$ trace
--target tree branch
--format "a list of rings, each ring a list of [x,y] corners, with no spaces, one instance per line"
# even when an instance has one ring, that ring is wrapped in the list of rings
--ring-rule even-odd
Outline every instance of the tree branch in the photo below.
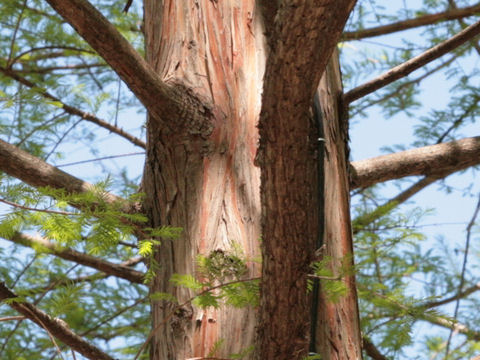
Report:
[[[432,316],[429,315],[422,318],[421,320],[423,320],[442,327],[455,331],[468,337],[468,339],[476,341],[480,341],[480,332],[473,330],[462,324],[451,320],[440,317]]]
[[[451,172],[432,176],[427,176],[418,181],[385,203],[379,206],[374,210],[361,216],[356,217],[353,222],[354,225],[353,230],[353,234],[357,233],[376,220],[382,217],[426,187],[440,179],[445,177],[451,174]]]
[[[64,111],[72,115],[78,116],[82,119],[89,121],[118,135],[138,146],[143,148],[147,148],[145,142],[117,127],[99,118],[92,114],[68,105],[56,97],[45,90],[38,92],[45,98],[60,103]],[[25,78],[20,76],[13,70],[1,67],[0,68],[0,72],[9,77],[30,88],[40,89],[41,87]]]
[[[346,105],[383,87],[405,76],[449,52],[480,34],[480,20],[461,31],[457,34],[449,39],[435,46],[421,54],[391,69],[385,73],[370,81],[351,90],[344,94],[344,104]]]
[[[62,171],[38,158],[20,149],[15,146],[0,140],[0,170],[34,187],[51,187],[57,189],[64,189],[70,193],[83,193],[94,190],[94,186],[71,175]],[[117,202],[125,202],[125,200],[117,196],[106,192],[103,196],[103,200],[110,204]]]
[[[44,286],[41,286],[29,289],[30,293],[34,294],[40,292],[44,292],[52,290],[56,288],[75,284],[86,283],[104,279],[113,275],[102,272],[98,272],[91,275],[80,276],[75,278],[61,278],[57,280],[54,280],[50,283]],[[135,257],[118,264],[120,266],[132,267],[140,262],[142,262],[144,259],[140,257]]]
[[[458,55],[453,55],[451,58],[428,71],[427,71],[422,75],[414,79],[401,83],[393,90],[389,93],[380,98],[372,100],[365,101],[366,105],[362,103],[360,108],[354,108],[355,111],[350,113],[349,117],[352,118],[366,109],[373,106],[381,103],[389,99],[399,95],[402,91],[410,86],[417,85],[421,83],[425,79],[436,72],[447,66],[457,59]]]
[[[419,16],[417,18],[401,21],[386,25],[371,28],[352,32],[345,32],[342,36],[342,40],[346,41],[351,40],[356,40],[383,35],[427,25],[433,24],[437,22],[458,19],[474,15],[480,12],[480,4],[458,9],[454,9],[434,14],[430,14]]]
[[[397,301],[392,299],[387,296],[376,292],[372,292],[371,295],[387,300],[390,304],[396,307],[403,312],[410,315],[415,319],[429,322],[436,325],[447,328],[467,336],[470,340],[480,341],[480,332],[469,329],[468,327],[453,320],[442,317],[428,312],[417,314],[418,311],[412,311],[413,309],[418,310],[425,310],[425,307],[419,306],[412,308]]]
[[[125,279],[133,283],[144,284],[144,274],[125,265],[112,263],[71,249],[61,247],[44,238],[36,237],[16,232],[13,236],[3,236],[3,238],[14,243],[35,249],[40,249],[59,257],[85,266],[90,267],[110,275]]]
[[[179,127],[197,131],[203,135],[209,135],[213,129],[211,112],[209,107],[181,86],[171,86],[164,84],[159,76],[110,22],[93,6],[86,0],[46,0],[89,44],[112,68],[127,85],[153,116],[156,121],[162,121],[165,126],[177,131]],[[167,122],[170,119],[175,119],[176,123]]]
[[[322,75],[335,48],[355,0],[320,1],[287,0],[278,2],[277,14],[268,14],[271,29],[267,29],[267,42],[269,49],[265,70],[262,104],[259,123],[260,144],[255,161],[260,166],[261,178],[262,231],[265,235],[262,242],[262,286],[258,324],[257,353],[254,358],[273,359],[280,353],[285,358],[299,358],[308,351],[308,339],[303,336],[308,326],[304,320],[310,313],[310,302],[302,284],[307,281],[306,273],[300,270],[309,265],[319,234],[318,197],[319,192],[318,177],[318,158],[313,155],[313,150],[318,148],[318,136],[311,135],[319,130],[319,125],[312,121],[310,109]],[[342,350],[348,349],[349,355],[355,357],[360,354],[361,346],[354,324],[341,334],[348,344]],[[262,11],[273,11],[276,6],[266,6]],[[350,290],[348,300],[353,299],[356,294]],[[331,98],[338,99],[339,92],[334,91]],[[306,175],[300,177],[294,175],[300,170]],[[293,296],[298,300],[294,303],[287,300]],[[280,319],[278,313],[286,314],[286,318]],[[295,253],[294,257],[283,256],[290,253]],[[348,245],[350,239],[342,239]],[[271,302],[273,296],[279,301]],[[357,318],[355,313],[349,319]],[[285,272],[286,268],[293,270]]]
[[[428,309],[432,308],[447,304],[451,302],[455,301],[461,298],[464,298],[480,290],[480,283],[478,283],[464,290],[460,293],[454,295],[450,297],[440,300],[426,302],[422,305],[418,307]]]
[[[480,136],[450,142],[404,151],[360,161],[351,162],[351,189],[367,187],[384,181],[401,178],[406,176],[423,175],[434,177],[444,177],[448,174],[479,164],[480,164]]]
[[[371,342],[365,337],[363,337],[362,340],[363,344],[363,348],[369,357],[370,357],[375,360],[388,360],[385,356],[381,354],[374,344]]]
[[[13,300],[18,297],[7,288],[3,282],[0,282],[0,300],[3,301],[9,299],[8,305],[41,327],[46,329],[51,334],[82,355],[89,359],[96,360],[114,360],[114,359],[73,332],[63,320],[52,317],[28,302],[18,301]]]

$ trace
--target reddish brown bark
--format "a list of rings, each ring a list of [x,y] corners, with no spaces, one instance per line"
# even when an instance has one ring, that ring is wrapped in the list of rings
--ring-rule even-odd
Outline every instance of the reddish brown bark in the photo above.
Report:
[[[208,132],[211,128],[211,114],[208,105],[199,101],[192,93],[176,86],[169,86],[165,84],[154,70],[147,64],[145,60],[108,20],[87,0],[46,0],[50,5],[82,36],[115,71],[150,112],[155,115],[157,121],[166,121],[162,124],[176,130],[180,128]],[[174,124],[167,120],[175,120]]]
[[[348,151],[347,143],[348,137],[348,126],[340,102],[342,92],[340,72],[337,55],[330,62],[319,86],[319,95],[322,111],[325,143],[324,174],[325,213],[323,239],[325,249],[322,254],[331,258],[331,270],[335,275],[339,275],[346,270],[346,275],[342,279],[347,291],[345,295],[335,302],[330,301],[328,293],[320,292],[320,299],[317,310],[318,318],[316,336],[317,350],[324,360],[354,360],[362,358],[358,308],[355,281],[353,270],[353,249],[349,202],[349,187],[347,167]]]
[[[151,291],[171,292],[181,302],[193,295],[189,290],[173,287],[169,280],[174,273],[195,274],[195,256],[219,249],[229,250],[234,242],[239,243],[250,260],[258,254],[259,222],[259,170],[253,164],[258,137],[256,125],[260,108],[264,55],[263,34],[253,0],[211,1],[145,0],[146,65],[111,26],[83,0],[48,0],[105,59],[120,75],[149,110],[147,156],[143,184],[146,193],[145,210],[153,226],[171,225],[184,227],[182,238],[172,241],[164,240],[155,257],[160,266]],[[264,8],[269,40],[269,65],[265,78],[261,126],[262,150],[257,158],[263,173],[263,231],[264,235],[263,278],[258,353],[260,359],[298,359],[306,354],[308,342],[309,304],[306,282],[318,233],[317,170],[317,128],[310,116],[310,108],[322,71],[335,47],[346,19],[355,2],[351,0],[314,2],[295,0]],[[182,359],[205,356],[219,340],[224,342],[216,355],[223,356],[243,350],[253,342],[255,320],[251,309],[237,310],[226,308],[202,311],[188,305],[163,324],[173,306],[154,303],[152,307],[153,326],[161,325],[152,340],[152,359]],[[250,262],[250,275],[257,275],[260,267]]]
[[[258,137],[256,126],[260,107],[264,58],[264,37],[254,0],[213,1],[209,0],[145,0],[146,62],[111,25],[85,0],[47,0],[118,73],[149,111],[147,156],[143,184],[147,196],[144,205],[152,226],[175,225],[184,228],[182,238],[172,241],[164,239],[155,256],[160,266],[150,290],[173,293],[181,303],[192,295],[191,291],[173,287],[169,280],[174,273],[196,275],[195,256],[220,249],[228,251],[237,242],[250,260],[258,255],[260,207],[259,194],[259,171],[253,164]],[[263,281],[257,357],[261,359],[296,359],[305,356],[308,342],[309,300],[306,290],[306,281],[319,229],[318,208],[317,129],[309,114],[312,99],[322,72],[335,46],[354,0],[333,1],[329,0],[307,1],[291,0],[276,3],[271,1],[263,7],[270,54],[265,79],[261,119],[262,145],[258,160],[262,168],[264,254]],[[151,351],[152,359],[185,359],[206,356],[218,341],[224,341],[215,355],[220,358],[243,350],[253,343],[255,314],[252,309],[235,310],[228,308],[200,310],[188,305],[170,317],[171,304],[153,303],[152,308],[153,325],[160,328],[154,334]],[[336,111],[339,98],[338,64],[332,64],[320,88],[325,124],[326,153],[325,178],[326,200],[325,253],[333,258],[334,272],[352,251],[349,223],[345,125]],[[317,342],[325,359],[356,359],[361,357],[355,289],[352,275],[343,278],[348,294],[335,305],[322,296]],[[49,185],[73,181],[73,191],[84,191],[85,183],[43,165],[32,167],[32,159],[22,155],[19,160],[28,172],[26,177],[9,158],[8,169],[21,179],[32,179],[34,174],[46,174]],[[259,265],[249,260],[249,277],[258,275]]]
[[[270,54],[266,66],[259,127],[260,133],[260,146],[257,158],[261,169],[262,183],[261,191],[262,203],[262,282],[256,359],[302,359],[307,353],[309,340],[310,302],[306,287],[307,279],[319,231],[318,204],[318,130],[310,115],[313,97],[322,73],[336,45],[348,15],[355,1],[319,1],[313,2],[297,1],[281,2],[268,36]],[[348,202],[338,211],[348,210]],[[341,196],[348,198],[348,187]]]
[[[145,4],[145,26],[147,61],[168,85],[178,84],[206,103],[212,104],[214,128],[212,134],[195,132],[192,128],[177,132],[158,125],[166,122],[177,123],[175,118],[154,121],[150,116],[148,123],[147,160],[144,177],[144,190],[147,195],[145,208],[153,226],[166,225],[181,226],[184,230],[181,238],[173,241],[164,241],[157,254],[160,269],[151,290],[173,293],[182,303],[192,295],[191,291],[173,287],[169,280],[173,273],[196,275],[195,263],[197,254],[207,255],[215,249],[231,250],[234,243],[239,244],[248,258],[249,276],[259,276],[259,265],[251,260],[259,256],[258,241],[260,234],[259,170],[253,164],[258,138],[256,125],[260,108],[260,98],[263,63],[263,37],[252,0],[212,1],[195,2],[174,0],[157,1],[147,0]],[[215,356],[223,357],[244,350],[254,342],[255,313],[253,309],[234,309],[230,307],[203,310],[187,305],[156,332],[152,342],[152,359],[184,359],[206,356],[217,341],[224,341]],[[172,305],[155,303],[152,308],[153,326],[161,324],[172,309]]]

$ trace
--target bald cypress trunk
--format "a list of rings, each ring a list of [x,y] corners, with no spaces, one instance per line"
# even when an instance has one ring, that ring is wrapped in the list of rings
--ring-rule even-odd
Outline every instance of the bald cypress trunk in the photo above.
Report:
[[[146,60],[167,84],[173,85],[179,92],[188,92],[212,120],[207,123],[191,118],[149,119],[147,123],[148,144],[143,186],[146,197],[144,205],[152,227],[169,225],[183,228],[182,236],[175,240],[163,239],[154,256],[159,265],[150,291],[172,293],[181,304],[194,294],[191,290],[175,286],[169,281],[173,274],[190,274],[200,279],[196,266],[198,254],[207,256],[216,250],[229,251],[235,246],[241,246],[247,260],[248,277],[261,276],[261,265],[255,261],[260,256],[260,169],[254,164],[259,140],[258,123],[262,98],[263,74],[266,55],[263,25],[253,0],[211,1],[145,0]],[[306,283],[321,221],[318,216],[318,157],[317,148],[318,126],[312,119],[310,113],[306,113],[303,123],[296,128],[308,144],[300,153],[292,154],[286,147],[278,159],[282,159],[285,171],[284,186],[293,188],[299,197],[288,201],[285,193],[263,193],[265,207],[262,212],[276,219],[278,227],[264,227],[263,231],[284,232],[286,245],[290,233],[307,241],[298,248],[292,244],[262,250],[282,261],[275,263],[267,262],[267,266],[278,266],[274,272],[284,277],[270,278],[262,284],[262,292],[268,292],[268,298],[286,310],[268,314],[270,321],[283,325],[278,327],[280,336],[287,337],[289,341],[279,345],[256,331],[258,321],[266,321],[265,315],[252,308],[236,309],[226,306],[203,310],[187,304],[170,316],[175,305],[167,302],[152,302],[152,327],[157,328],[151,344],[151,360],[203,358],[207,356],[216,345],[220,344],[214,355],[220,358],[245,350],[256,343],[257,347],[274,349],[262,354],[280,354],[278,359],[289,358],[301,359],[306,353],[310,335],[310,318],[299,314],[295,309],[301,308],[301,314],[309,314],[312,296],[306,293]],[[348,340],[347,350],[359,354],[358,327],[356,308],[347,308],[354,313],[342,320],[355,322],[345,330],[337,328],[332,313],[343,313],[343,306],[355,304],[355,292],[351,276],[347,282],[350,290],[348,300],[340,305],[326,304],[323,297],[318,310],[320,321],[317,342],[321,347],[321,353],[329,354],[331,338]],[[329,206],[331,211],[348,215],[348,187],[342,182]],[[344,159],[327,170],[342,180],[346,175],[346,163]],[[336,153],[332,146],[341,148],[339,158],[343,155],[345,137],[327,142],[327,152]],[[340,235],[349,233],[349,220],[344,217],[334,224]],[[322,108],[336,108],[335,97],[322,97]],[[297,136],[291,129],[275,129],[277,138]],[[305,167],[289,166],[290,159],[303,159]],[[343,254],[351,238],[344,236],[338,255]],[[335,254],[340,243],[333,242],[326,248]],[[336,124],[327,125],[326,131],[337,132]],[[284,286],[293,282],[297,285],[286,292]],[[350,359],[344,351],[337,359]],[[291,206],[291,217],[283,216]],[[326,176],[326,188],[333,186]],[[333,76],[339,75],[335,69]]]
[[[194,294],[187,289],[173,287],[169,281],[173,273],[198,275],[196,271],[196,258],[200,253],[207,256],[214,250],[230,251],[233,246],[241,246],[247,259],[248,277],[259,276],[259,264],[251,260],[259,257],[260,220],[259,169],[253,164],[258,140],[257,124],[260,107],[264,57],[262,32],[254,10],[254,0],[213,1],[145,0],[145,27],[147,60],[168,84],[177,84],[179,91],[186,91],[196,96],[212,113],[212,124],[201,129],[189,128],[178,131],[175,125],[185,119],[167,119],[172,128],[160,127],[151,118],[148,124],[148,147],[144,178],[145,204],[152,226],[172,225],[183,227],[182,237],[172,241],[164,239],[155,256],[160,266],[151,288],[152,292],[168,292],[176,296],[181,304]],[[215,355],[221,358],[242,351],[253,343],[255,327],[255,309],[249,308],[240,309],[224,306],[218,309],[209,308],[204,311],[187,304],[164,324],[164,320],[172,310],[173,304],[156,303],[152,305],[153,326],[162,325],[153,338],[151,359],[184,359],[206,356],[217,343],[222,343]]]

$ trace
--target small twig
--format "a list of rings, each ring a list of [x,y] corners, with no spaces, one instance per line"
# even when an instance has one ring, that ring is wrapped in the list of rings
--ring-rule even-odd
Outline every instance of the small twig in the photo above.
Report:
[[[12,284],[11,285],[12,288],[14,288],[18,282],[25,273],[33,264],[37,258],[37,256],[39,255],[35,254],[34,255],[30,261],[22,270],[16,277]]]
[[[69,216],[78,216],[82,214],[77,213],[61,211],[33,208],[29,207],[13,202],[3,199],[0,198],[0,202],[11,206],[17,208],[24,210],[40,212],[54,214]]]
[[[441,12],[434,14],[423,15],[416,18],[401,21],[385,25],[362,30],[350,32],[345,32],[342,36],[342,40],[346,41],[351,40],[359,40],[365,38],[383,35],[427,25],[433,24],[442,21],[459,19],[474,15],[480,11],[480,5],[478,4],[473,6]]]
[[[461,31],[457,34],[449,39],[433,47],[421,54],[399,65],[394,67],[385,73],[370,81],[351,90],[344,94],[343,103],[346,105],[383,87],[401,78],[422,67],[428,63],[444,55],[480,34],[480,20]]]
[[[145,155],[145,152],[135,152],[126,154],[112,155],[93,159],[85,160],[74,162],[57,165],[55,166],[59,168],[64,167],[82,164],[92,162],[110,159],[118,158],[123,157],[136,156],[141,155]]]
[[[469,252],[472,229],[480,212],[480,193],[479,195],[477,204],[471,219],[467,227],[467,233],[465,246],[465,250],[461,272],[460,278],[460,282],[458,288],[457,294],[458,298],[456,300],[455,308],[453,317],[456,319],[458,315],[459,307],[461,298],[459,295],[463,292],[463,288],[465,281],[465,276],[468,257]],[[450,345],[454,330],[452,329],[450,332],[447,342],[445,354],[445,359],[448,359],[449,353]]]
[[[464,298],[471,294],[480,290],[480,282],[476,284],[462,291],[462,292],[450,297],[441,300],[425,302],[421,307],[427,309],[436,307],[447,304],[454,301],[458,300],[460,298]]]
[[[78,264],[96,269],[110,275],[125,279],[133,283],[144,285],[144,274],[127,266],[110,262],[81,252],[68,248],[63,248],[48,240],[37,236],[36,237],[18,232],[10,236],[3,236],[4,239],[21,245],[33,248],[39,247],[47,249],[50,254]]]
[[[51,46],[46,46],[31,48],[18,54],[18,55],[11,60],[11,64],[15,63],[19,60],[25,55],[29,54],[33,52],[44,50],[60,49],[65,50],[88,53],[89,54],[94,54],[96,53],[92,51],[87,49],[83,49],[75,47],[69,46],[61,46],[49,45]],[[35,59],[33,60],[37,60],[39,59]]]
[[[0,322],[13,321],[24,320],[27,318],[24,316],[10,316],[6,317],[2,317],[0,318]]]
[[[94,115],[76,108],[65,103],[60,99],[45,90],[40,91],[41,96],[54,102],[60,103],[63,110],[71,115],[78,116],[82,119],[91,122],[124,138],[139,147],[146,148],[145,142],[138,138],[117,127],[110,124],[104,120],[98,118]],[[27,79],[18,75],[16,72],[11,69],[0,67],[0,72],[7,76],[28,87],[40,89],[41,88],[34,83]]]
[[[21,11],[18,17],[17,21],[15,25],[14,32],[13,31],[10,47],[10,49],[7,61],[7,67],[10,67],[12,63],[12,59],[17,35],[24,12],[26,8],[27,2],[29,0],[24,0]]]

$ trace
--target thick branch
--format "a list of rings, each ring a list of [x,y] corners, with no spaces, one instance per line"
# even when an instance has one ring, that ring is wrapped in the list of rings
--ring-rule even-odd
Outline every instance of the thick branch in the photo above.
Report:
[[[423,15],[416,18],[397,22],[390,24],[371,28],[352,32],[345,32],[342,36],[342,40],[356,40],[383,35],[427,25],[433,24],[442,21],[459,19],[474,15],[480,12],[480,4],[479,4],[459,9],[448,10],[434,14]]]
[[[349,91],[344,96],[344,104],[346,105],[383,87],[401,78],[422,67],[428,63],[442,56],[475,37],[480,33],[480,21],[479,21],[466,28],[451,38],[430,49],[423,53],[391,69],[385,73],[372,80]]]
[[[165,125],[175,130],[186,125],[190,131],[193,127],[202,134],[208,134],[212,131],[211,114],[210,109],[194,96],[181,87],[169,86],[162,82],[159,76],[110,22],[86,0],[46,0],[89,44],[106,61],[144,105],[157,121],[163,121]],[[176,119],[177,123],[168,123],[168,119]]]
[[[434,177],[438,176],[443,177],[449,174],[475,165],[480,164],[480,136],[414,149],[351,163],[351,189],[367,187],[384,181],[401,178],[406,176],[423,175]]]
[[[17,302],[13,300],[9,300],[8,305],[47,331],[52,335],[60,340],[77,352],[89,359],[96,360],[114,360],[114,359],[73,332],[64,321],[50,316],[30,303],[24,302]],[[17,296],[7,288],[3,282],[0,282],[0,300],[15,299]]]
[[[40,249],[66,260],[72,261],[85,266],[90,267],[103,272],[106,274],[122,278],[134,283],[144,284],[143,279],[143,274],[125,265],[116,264],[70,249],[61,247],[45,239],[38,237],[34,237],[26,234],[16,233],[13,236],[4,238],[9,241],[35,249]]]
[[[70,193],[83,193],[94,190],[94,186],[58,169],[55,167],[32,155],[31,155],[15,146],[0,140],[0,170],[34,187],[51,187],[57,189],[64,189]],[[110,193],[105,193],[103,199],[108,203],[120,202],[125,200]]]
[[[126,139],[139,147],[146,148],[145,142],[126,132],[122,129],[110,124],[103,120],[98,118],[92,114],[81,110],[66,104],[58,98],[51,94],[45,90],[44,90],[39,93],[47,99],[60,103],[64,111],[72,115],[78,116],[83,119],[93,123],[114,133]],[[13,70],[0,67],[0,72],[9,77],[30,88],[34,88],[39,89],[40,87],[27,79],[20,76]]]

